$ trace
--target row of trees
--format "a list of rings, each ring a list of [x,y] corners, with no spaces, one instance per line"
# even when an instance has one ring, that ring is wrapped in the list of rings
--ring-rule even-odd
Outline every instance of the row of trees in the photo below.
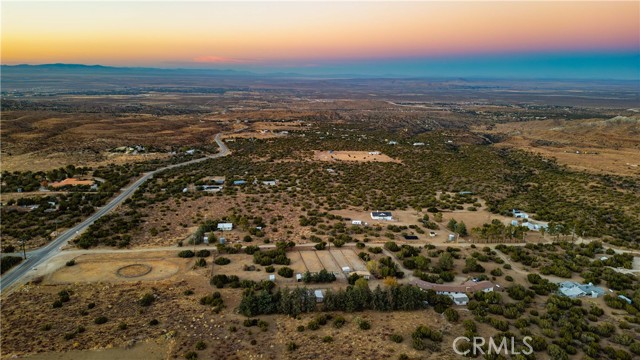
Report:
[[[354,285],[334,292],[330,290],[324,295],[324,302],[321,306],[317,306],[317,300],[313,291],[305,287],[287,288],[277,290],[273,293],[267,290],[260,290],[248,289],[244,291],[239,307],[239,312],[244,315],[250,317],[259,315],[276,313],[289,315],[294,317],[302,313],[316,311],[316,310],[353,312],[367,310],[384,311],[407,310],[415,310],[424,308],[429,304],[436,306],[441,313],[452,304],[449,297],[438,295],[431,291],[425,292],[414,286],[406,285],[396,285],[385,288],[377,287],[372,291],[369,287],[367,281],[359,278]]]

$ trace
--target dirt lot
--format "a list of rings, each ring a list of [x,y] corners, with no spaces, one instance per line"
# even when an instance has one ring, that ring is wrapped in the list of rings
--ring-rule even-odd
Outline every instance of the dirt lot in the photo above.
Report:
[[[314,151],[313,159],[315,160],[332,162],[337,161],[369,162],[393,162],[400,163],[400,161],[392,158],[387,155],[381,153],[373,155],[366,151]]]
[[[176,251],[170,252],[156,253],[131,256],[126,256],[110,254],[82,255],[75,258],[76,264],[72,266],[64,266],[45,279],[46,284],[67,284],[81,282],[130,282],[160,280],[176,275],[180,271],[188,271],[193,262],[192,260],[176,258]],[[131,265],[139,265],[140,271],[131,267],[124,268]]]

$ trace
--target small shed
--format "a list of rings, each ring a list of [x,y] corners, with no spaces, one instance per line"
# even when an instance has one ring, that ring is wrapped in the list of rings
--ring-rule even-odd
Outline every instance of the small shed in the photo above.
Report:
[[[269,281],[274,282],[276,281],[276,277],[275,274],[270,274],[268,277]]]
[[[342,267],[342,271],[347,274],[351,272],[351,271],[350,267],[346,266],[344,267]]]
[[[322,290],[318,289],[314,291],[314,294],[316,298],[316,302],[321,303],[324,301],[324,293]]]
[[[362,221],[360,220],[352,220],[352,225],[362,225]]]
[[[296,280],[297,282],[301,282],[302,280],[302,274],[298,273],[297,275],[296,273]]]
[[[419,239],[418,236],[414,235],[405,235],[403,236],[405,240],[417,240]]]

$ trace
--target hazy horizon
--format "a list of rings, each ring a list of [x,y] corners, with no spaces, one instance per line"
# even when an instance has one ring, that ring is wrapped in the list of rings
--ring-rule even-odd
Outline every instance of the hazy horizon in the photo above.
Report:
[[[636,2],[358,2],[301,3],[283,2],[29,2],[9,2],[2,3],[2,61],[3,65],[66,63],[126,67],[227,69],[259,73],[293,73],[311,76],[327,76],[347,74],[366,76],[505,78],[543,79],[591,79],[640,80],[640,3]]]

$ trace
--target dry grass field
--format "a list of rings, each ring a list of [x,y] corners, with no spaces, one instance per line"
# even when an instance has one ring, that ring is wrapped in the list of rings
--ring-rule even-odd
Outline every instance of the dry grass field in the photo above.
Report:
[[[498,124],[489,133],[507,136],[505,140],[494,145],[500,147],[514,147],[537,153],[550,158],[555,158],[560,164],[564,164],[576,170],[635,176],[640,176],[640,115],[627,117],[620,116],[605,120],[596,119],[576,120],[544,120],[521,122],[513,122]]]
[[[218,122],[203,120],[195,115],[168,115],[158,116],[145,114],[71,113],[63,113],[47,111],[10,111],[2,111],[2,123],[0,134],[2,141],[2,162],[4,171],[50,170],[71,164],[75,166],[97,166],[113,163],[123,163],[165,158],[170,148],[197,144],[204,146],[215,146],[213,137],[221,128]],[[108,152],[114,147],[140,145],[157,150],[147,153],[134,155]]]

